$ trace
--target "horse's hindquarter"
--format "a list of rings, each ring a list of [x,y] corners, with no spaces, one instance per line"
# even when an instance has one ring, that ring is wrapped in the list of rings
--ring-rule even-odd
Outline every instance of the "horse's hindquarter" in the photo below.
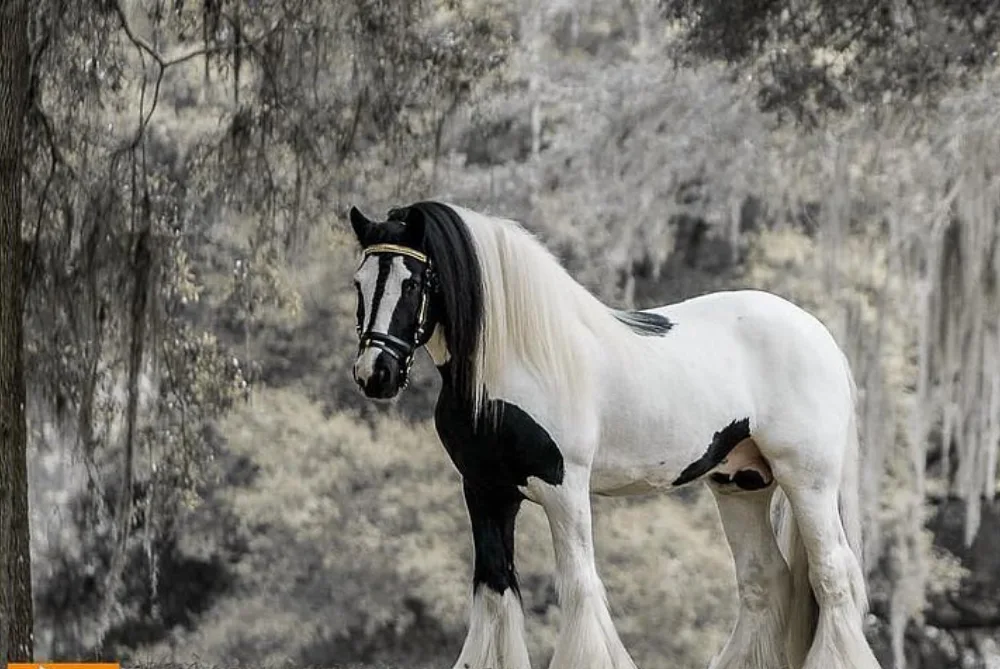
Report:
[[[784,429],[779,424],[790,410],[814,411],[826,391],[816,389],[829,372],[845,378],[839,350],[826,329],[807,313],[781,298],[754,290],[711,294],[653,310],[669,318],[675,326],[662,337],[632,337],[625,345],[608,345],[598,387],[600,395],[600,441],[593,464],[591,486],[596,494],[629,494],[670,487],[687,467],[706,454],[717,433],[744,421],[751,434]]]

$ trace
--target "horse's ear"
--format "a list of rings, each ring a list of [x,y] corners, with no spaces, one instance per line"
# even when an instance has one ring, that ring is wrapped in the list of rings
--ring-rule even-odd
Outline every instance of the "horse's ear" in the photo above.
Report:
[[[404,232],[406,243],[416,248],[423,248],[425,233],[425,218],[423,212],[415,208],[410,208],[407,212],[405,219],[405,228]]]
[[[349,213],[350,221],[355,234],[359,242],[364,246],[370,230],[375,223],[370,220],[356,207],[352,206]]]

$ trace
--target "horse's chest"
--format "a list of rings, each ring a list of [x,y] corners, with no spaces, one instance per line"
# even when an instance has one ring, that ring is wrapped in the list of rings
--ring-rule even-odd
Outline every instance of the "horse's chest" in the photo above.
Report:
[[[473,422],[466,404],[459,402],[446,386],[439,398],[435,413],[435,425],[441,441],[456,467],[465,479],[474,485],[496,487],[523,487],[531,476],[553,485],[561,484],[564,472],[564,464],[561,452],[547,431],[516,405],[506,402],[494,401],[490,403],[490,418]]]

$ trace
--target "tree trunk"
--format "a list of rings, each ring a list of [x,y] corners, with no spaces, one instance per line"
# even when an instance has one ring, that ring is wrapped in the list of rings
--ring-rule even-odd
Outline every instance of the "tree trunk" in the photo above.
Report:
[[[29,75],[28,35],[28,0],[0,0],[0,661],[30,661],[33,654],[32,615],[27,488],[25,400],[25,385],[23,365],[23,286],[21,240],[21,210],[23,155],[23,123]]]

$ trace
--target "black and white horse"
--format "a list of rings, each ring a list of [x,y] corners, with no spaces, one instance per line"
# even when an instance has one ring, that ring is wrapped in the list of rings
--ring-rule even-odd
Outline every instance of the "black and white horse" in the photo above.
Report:
[[[443,378],[434,418],[440,439],[461,475],[474,539],[474,585],[469,631],[455,669],[527,669],[529,665],[514,557],[514,527],[522,500],[541,504],[550,523],[562,620],[551,669],[628,669],[634,666],[613,625],[595,563],[589,494],[624,495],[705,482],[714,495],[735,563],[741,608],[730,639],[711,664],[714,669],[876,669],[878,665],[862,631],[868,596],[861,566],[855,388],[847,361],[828,330],[813,316],[779,297],[760,291],[719,292],[644,312],[609,309],[573,279],[535,238],[514,222],[439,203],[423,202],[390,211],[387,222],[373,222],[353,207],[349,217],[363,252],[357,273],[359,350],[353,373],[357,383],[369,398],[390,399],[405,386],[416,349],[426,348]]]

